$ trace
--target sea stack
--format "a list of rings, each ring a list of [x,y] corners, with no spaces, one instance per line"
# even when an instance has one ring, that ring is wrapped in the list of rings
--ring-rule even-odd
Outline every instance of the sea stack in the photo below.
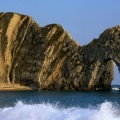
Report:
[[[77,42],[73,40],[70,34],[65,30],[64,30],[62,26],[58,24],[52,24],[42,27],[35,22],[32,18],[26,15],[22,15],[17,13],[0,13],[0,82],[3,83],[14,84],[18,84],[31,87],[32,88],[43,90],[86,90],[107,89],[105,90],[111,89],[111,83],[114,77],[114,69],[113,60],[117,65],[119,69],[120,61],[120,25],[107,29],[102,33],[98,39],[93,39],[89,44],[84,46],[80,46]]]

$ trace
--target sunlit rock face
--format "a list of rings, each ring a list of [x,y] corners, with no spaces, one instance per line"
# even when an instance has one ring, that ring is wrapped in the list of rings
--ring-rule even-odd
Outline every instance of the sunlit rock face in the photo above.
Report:
[[[119,69],[120,63],[119,59],[120,55],[120,26],[113,27],[106,30],[102,33],[98,39],[95,39],[86,46],[80,46],[77,42],[73,40],[69,33],[65,30],[60,25],[56,24],[51,24],[44,27],[39,26],[32,18],[28,16],[15,13],[0,13],[0,81],[4,83],[17,83],[34,88],[40,89],[63,90],[95,90],[101,88],[106,90],[111,88],[111,83],[114,77],[113,67],[113,60],[117,65]]]

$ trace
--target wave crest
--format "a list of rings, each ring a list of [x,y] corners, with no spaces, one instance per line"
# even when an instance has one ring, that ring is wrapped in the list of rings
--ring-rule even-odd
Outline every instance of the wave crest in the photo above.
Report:
[[[44,104],[46,103],[38,104],[24,104],[23,102],[19,101],[19,103],[18,101],[14,107],[10,107],[2,108],[0,110],[0,119],[3,120],[52,120],[88,120],[120,120],[120,114],[119,116],[120,110],[120,109],[119,105],[111,103],[112,102],[105,102],[101,104],[94,108],[93,107],[87,108],[74,107],[66,108],[61,108],[56,105],[48,104],[50,103]]]

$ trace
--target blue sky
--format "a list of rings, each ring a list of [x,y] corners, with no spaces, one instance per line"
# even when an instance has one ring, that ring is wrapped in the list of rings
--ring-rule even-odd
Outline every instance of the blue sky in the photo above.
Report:
[[[95,38],[99,37],[100,33],[104,31],[106,28],[114,26],[120,24],[120,0],[0,0],[0,11],[3,12],[15,12],[23,14],[28,14],[26,15],[32,16],[35,21],[41,25],[39,26],[44,26],[48,24],[55,23],[61,24],[72,36],[74,40],[76,40],[80,45],[84,45],[88,43],[94,38]],[[112,84],[120,84],[119,75],[117,68],[115,68],[115,79]]]

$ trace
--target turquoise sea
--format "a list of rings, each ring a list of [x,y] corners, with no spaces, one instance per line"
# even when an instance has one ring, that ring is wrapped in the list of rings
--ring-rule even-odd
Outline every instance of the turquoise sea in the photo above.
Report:
[[[86,92],[74,91],[31,91],[11,92],[0,92],[0,120],[120,120],[120,91],[116,89],[117,90],[107,91]],[[113,86],[113,88],[117,88],[120,86]]]

